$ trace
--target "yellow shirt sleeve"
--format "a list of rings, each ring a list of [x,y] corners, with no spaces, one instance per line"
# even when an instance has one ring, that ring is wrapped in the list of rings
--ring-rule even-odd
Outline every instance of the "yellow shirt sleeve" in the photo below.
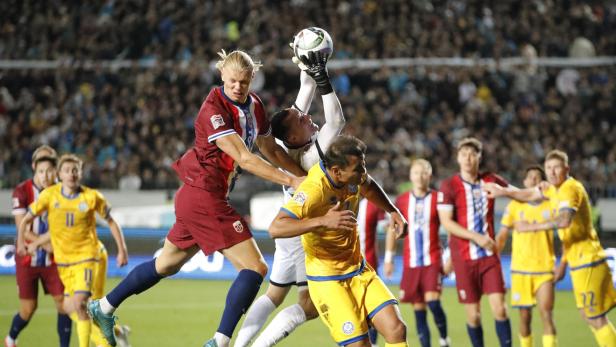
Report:
[[[311,213],[315,205],[322,200],[322,193],[316,184],[308,182],[303,182],[293,196],[281,209],[292,217],[298,219],[302,219],[312,217]]]
[[[34,202],[30,204],[28,209],[30,213],[36,216],[40,215],[44,212],[48,210],[50,198],[51,195],[50,190],[44,190]]]
[[[501,225],[512,229],[515,221],[515,202],[511,201],[506,207],[502,217],[501,220]]]
[[[575,185],[571,184],[567,184],[562,186],[559,190],[557,194],[558,200],[559,200],[558,211],[565,209],[577,211],[582,201],[582,195],[579,190],[575,189]]]
[[[106,219],[108,217],[111,210],[111,206],[110,205],[103,195],[103,194],[98,191],[95,191],[95,211],[101,216]]]

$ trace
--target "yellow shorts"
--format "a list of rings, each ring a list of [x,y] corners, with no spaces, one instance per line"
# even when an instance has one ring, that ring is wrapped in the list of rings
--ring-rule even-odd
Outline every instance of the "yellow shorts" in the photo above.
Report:
[[[547,282],[553,282],[554,278],[553,273],[540,273],[534,274],[528,273],[520,273],[512,272],[511,277],[511,305],[515,308],[529,308],[536,305],[536,293],[541,286]]]
[[[97,267],[98,263],[96,260],[90,260],[72,265],[57,266],[60,278],[64,286],[64,296],[71,296],[78,293],[91,295],[92,293],[93,276]]]
[[[578,267],[572,267],[570,271],[576,303],[577,309],[583,309],[587,318],[596,318],[605,314],[616,305],[616,292],[612,280],[612,276],[606,260]]]
[[[341,346],[367,338],[368,334],[368,320],[386,306],[392,304],[397,304],[396,299],[376,273],[369,265],[365,265],[363,272],[353,277],[342,280],[312,281],[308,279],[308,285],[311,297],[319,313],[321,319],[329,329],[330,333],[335,341]]]
[[[99,260],[95,269],[93,277],[92,292],[91,299],[99,299],[103,297],[104,293],[105,285],[106,281],[108,258],[108,254],[103,244],[99,240],[99,251],[98,256]]]

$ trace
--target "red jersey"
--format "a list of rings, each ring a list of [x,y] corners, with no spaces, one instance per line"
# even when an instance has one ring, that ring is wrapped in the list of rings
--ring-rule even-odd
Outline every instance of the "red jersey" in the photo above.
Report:
[[[14,216],[21,215],[25,215],[29,205],[37,199],[42,190],[35,185],[32,179],[28,179],[17,186],[14,190],[12,196],[12,213]],[[51,255],[43,249],[39,248],[34,255],[27,255],[23,257],[16,255],[16,263],[26,266],[50,266],[53,262]],[[47,212],[42,215],[34,218],[32,225],[32,232],[37,235],[48,233]]]
[[[461,176],[457,174],[450,178],[442,182],[438,200],[438,209],[452,211],[453,213],[453,220],[463,227],[470,231],[488,235],[494,239],[494,199],[489,199],[483,190],[482,185],[489,182],[493,182],[502,186],[508,186],[508,182],[498,175],[491,173],[483,173],[478,176],[478,182],[476,184],[464,181]],[[485,249],[468,240],[451,235],[450,240],[450,247],[453,259],[474,260],[493,255],[493,250]]]
[[[431,189],[424,197],[417,197],[410,191],[399,196],[396,200],[396,205],[409,224],[408,226],[409,234],[404,238],[403,259],[404,267],[414,268],[436,264],[441,265],[441,248],[439,236],[439,231],[440,223],[437,210],[437,192]]]
[[[195,146],[189,150],[178,160],[172,166],[182,181],[186,184],[218,194],[224,198],[232,190],[234,182],[242,171],[230,156],[219,149],[215,143],[216,139],[237,133],[251,151],[258,135],[268,136],[271,132],[271,127],[262,103],[256,94],[250,93],[245,103],[241,104],[233,101],[224,94],[222,86],[213,89],[206,98],[201,107],[195,123]]]
[[[366,199],[362,199],[359,204],[357,219],[361,251],[368,263],[376,270],[378,267],[378,249],[376,239],[378,221],[384,219],[384,211]]]

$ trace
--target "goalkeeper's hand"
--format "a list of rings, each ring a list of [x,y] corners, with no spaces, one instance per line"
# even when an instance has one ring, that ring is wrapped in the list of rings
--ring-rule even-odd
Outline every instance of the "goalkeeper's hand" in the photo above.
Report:
[[[294,53],[291,59],[293,63],[297,65],[300,69],[302,71],[306,71],[307,68],[295,54]],[[294,51],[293,46],[293,42],[290,42],[289,45],[290,46],[292,51]]]
[[[303,55],[299,58],[300,62],[304,64],[306,68],[305,72],[314,79],[317,85],[318,90],[321,95],[325,95],[334,92],[330,82],[328,73],[326,65],[328,56],[318,51],[316,52],[310,51],[307,56]]]

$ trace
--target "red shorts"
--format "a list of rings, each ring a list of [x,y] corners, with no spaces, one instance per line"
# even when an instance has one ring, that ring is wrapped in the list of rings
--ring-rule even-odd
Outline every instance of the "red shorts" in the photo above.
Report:
[[[253,237],[247,224],[241,216],[229,205],[228,200],[218,194],[184,184],[177,192],[175,196],[175,209],[176,221],[167,236],[168,240],[181,249],[186,249],[196,244],[208,256],[218,250],[225,249]]]
[[[37,299],[39,286],[38,283],[40,278],[43,285],[44,293],[54,296],[59,296],[63,295],[64,287],[60,279],[56,265],[54,264],[44,267],[34,267],[22,265],[19,261],[16,261],[16,280],[18,288],[18,294],[20,299]]]
[[[501,293],[505,293],[505,287],[500,260],[496,255],[493,255],[476,260],[460,261],[453,260],[453,265],[456,278],[456,285],[458,293],[459,303],[476,303],[480,301],[482,294]]]
[[[400,284],[400,302],[420,303],[424,303],[425,292],[441,292],[441,264],[431,264],[433,265],[411,268],[407,267],[403,269],[403,272]]]

